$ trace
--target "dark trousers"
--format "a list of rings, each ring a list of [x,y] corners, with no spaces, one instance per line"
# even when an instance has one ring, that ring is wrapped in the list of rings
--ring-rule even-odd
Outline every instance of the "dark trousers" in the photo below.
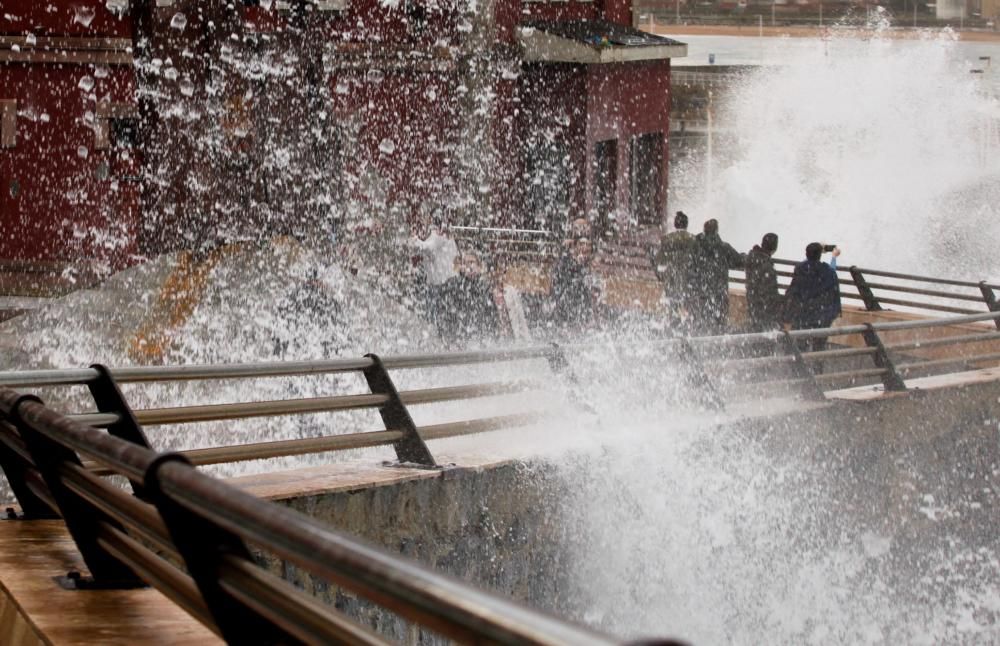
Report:
[[[828,346],[829,337],[817,337],[813,338],[797,339],[796,344],[801,353],[821,352],[826,350]],[[812,363],[814,374],[822,374],[824,371],[824,361],[816,361]],[[810,326],[799,326],[794,329],[820,329],[829,327],[831,323],[817,323],[816,325]]]

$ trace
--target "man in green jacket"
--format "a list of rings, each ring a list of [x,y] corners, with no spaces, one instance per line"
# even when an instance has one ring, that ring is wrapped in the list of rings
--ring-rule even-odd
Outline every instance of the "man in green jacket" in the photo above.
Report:
[[[690,316],[691,298],[693,291],[693,266],[696,249],[696,238],[686,230],[688,226],[688,216],[679,210],[674,217],[674,230],[661,238],[654,260],[657,275],[663,283],[667,304],[669,323],[675,330],[685,328]]]

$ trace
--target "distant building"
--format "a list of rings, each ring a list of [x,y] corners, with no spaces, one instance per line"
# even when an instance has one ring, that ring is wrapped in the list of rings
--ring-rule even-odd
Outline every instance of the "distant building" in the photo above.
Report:
[[[213,3],[190,0],[5,0],[0,27],[0,102],[3,126],[0,153],[0,259],[101,259],[119,266],[133,262],[134,254],[212,245],[221,240],[285,233],[302,236],[331,235],[345,227],[380,222],[392,227],[435,215],[457,222],[559,229],[572,218],[586,216],[602,227],[657,223],[666,206],[671,58],[686,55],[685,44],[633,30],[627,0],[479,0],[355,0]]]

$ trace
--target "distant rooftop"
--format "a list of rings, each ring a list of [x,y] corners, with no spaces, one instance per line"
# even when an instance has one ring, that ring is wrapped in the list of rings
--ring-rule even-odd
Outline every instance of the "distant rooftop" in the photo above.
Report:
[[[538,29],[552,35],[595,46],[608,45],[628,47],[667,46],[684,46],[682,42],[669,38],[642,31],[623,25],[600,20],[575,20],[571,21],[536,21],[523,23],[522,27]]]
[[[525,59],[529,61],[596,63],[626,62],[683,57],[687,55],[687,45],[677,40],[641,31],[628,26],[600,20],[575,20],[571,21],[527,21],[520,26],[518,39],[524,49]]]

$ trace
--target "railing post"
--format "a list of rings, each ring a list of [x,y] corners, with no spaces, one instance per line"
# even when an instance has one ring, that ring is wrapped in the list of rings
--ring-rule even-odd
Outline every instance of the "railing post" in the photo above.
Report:
[[[702,403],[714,410],[721,411],[725,410],[725,404],[715,385],[705,371],[703,363],[688,340],[682,337],[676,337],[679,344],[679,354],[686,366],[688,381],[697,392]]]
[[[225,559],[233,557],[253,562],[250,552],[240,537],[207,520],[173,500],[162,490],[159,479],[159,470],[165,464],[179,462],[194,468],[186,458],[177,454],[164,454],[156,458],[145,474],[143,487],[165,523],[172,542],[183,559],[187,571],[195,582],[214,621],[228,644],[294,644],[299,642],[232,596],[220,583],[220,573]]]
[[[21,518],[26,520],[41,519],[59,519],[59,514],[34,493],[27,483],[27,474],[33,467],[31,463],[16,450],[4,442],[0,440],[0,465],[22,512]],[[12,416],[21,402],[27,400],[41,402],[37,397],[30,395],[24,395],[16,401],[12,409]],[[17,424],[15,420],[4,418],[11,428],[0,430],[0,432],[13,435]],[[17,518],[12,509],[8,509],[7,515],[8,519]]]
[[[74,451],[35,430],[21,418],[20,407],[22,403],[29,400],[42,404],[41,400],[34,397],[21,397],[11,411],[11,417],[27,447],[35,464],[51,494],[68,529],[91,574],[91,578],[84,578],[72,571],[59,581],[62,585],[75,589],[120,589],[146,587],[146,583],[127,566],[99,545],[98,536],[100,524],[105,523],[124,530],[118,522],[84,502],[62,482],[61,466],[66,462],[83,468],[79,458]]]
[[[596,415],[598,413],[591,404],[583,399],[578,390],[579,386],[579,381],[570,366],[563,349],[557,342],[550,343],[551,350],[544,355],[553,374],[562,376],[574,387],[569,390],[569,396],[573,403],[581,409],[588,413]]]
[[[803,380],[802,393],[805,398],[812,400],[825,400],[826,396],[823,390],[819,385],[812,370],[806,365],[801,352],[788,330],[784,330],[776,339],[776,343],[781,351],[792,358],[792,364],[791,368],[793,376]]]
[[[981,281],[979,285],[984,300],[990,312],[996,312],[1000,311],[1000,303],[998,303],[993,289],[987,285],[985,281]],[[1000,316],[994,320],[995,327],[1000,330]]]
[[[882,381],[886,392],[899,392],[908,390],[905,382],[898,372],[878,334],[871,323],[864,324],[867,329],[861,334],[867,346],[876,349],[872,359],[877,367],[887,369],[882,376]]]
[[[362,371],[372,393],[386,395],[390,400],[378,409],[387,430],[397,430],[403,432],[403,438],[393,445],[398,459],[402,463],[413,463],[428,467],[438,466],[416,427],[381,359],[375,354],[365,355],[373,361],[372,366]]]
[[[109,434],[132,443],[137,444],[145,448],[151,448],[150,444],[119,388],[110,371],[106,366],[93,363],[90,367],[98,372],[98,377],[87,384],[89,390],[99,411],[103,413],[116,413],[120,419],[108,427]],[[142,486],[132,483],[133,492],[139,497],[143,497]]]
[[[878,311],[882,309],[881,305],[869,286],[863,274],[859,268],[855,266],[851,266],[849,270],[855,285],[863,301],[867,311]]]

